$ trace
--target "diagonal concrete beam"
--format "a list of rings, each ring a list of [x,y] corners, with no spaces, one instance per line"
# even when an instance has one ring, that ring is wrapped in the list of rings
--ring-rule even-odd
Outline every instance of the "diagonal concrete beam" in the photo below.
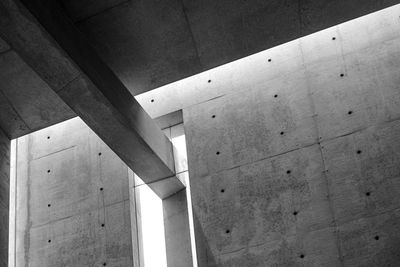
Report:
[[[183,184],[175,175],[172,144],[121,82],[117,77],[99,57],[86,41],[84,37],[67,17],[57,1],[51,0],[0,0],[0,34],[11,46],[54,91],[101,137],[132,170],[163,199],[184,188]]]

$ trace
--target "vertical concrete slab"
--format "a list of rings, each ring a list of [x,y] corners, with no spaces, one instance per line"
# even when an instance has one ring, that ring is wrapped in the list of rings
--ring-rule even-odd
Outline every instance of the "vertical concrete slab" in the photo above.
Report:
[[[128,168],[80,119],[76,118],[50,128],[39,131],[17,140],[19,148],[17,158],[17,203],[19,207],[17,215],[17,264],[27,264],[35,266],[132,266],[133,256],[130,215]]]
[[[9,227],[9,208],[10,172],[10,142],[11,142],[0,128],[0,266],[8,266],[8,255],[9,235],[8,231]]]
[[[137,212],[141,209],[137,209],[138,204],[136,199],[135,184],[135,180],[136,176],[131,169],[128,170],[129,184],[129,189],[130,211],[131,230],[132,242],[133,267],[140,267],[140,262],[143,262],[142,255],[143,246],[141,242],[139,231],[139,220]]]
[[[209,99],[187,105],[183,110],[188,152],[188,160],[195,225],[198,259],[201,266],[396,266],[398,261],[398,212],[400,144],[399,138],[400,96],[398,70],[400,66],[398,19],[399,5],[392,8],[298,39],[301,61],[298,67],[296,49],[290,49],[294,67],[289,75],[282,67],[282,75],[271,79],[271,73],[263,64],[236,64],[236,72],[224,66],[206,74],[218,80],[220,74],[224,82],[222,86],[232,86],[233,90],[217,98],[211,93]],[[243,88],[236,89],[237,81],[232,73],[241,73],[241,67],[248,77],[243,77]],[[190,85],[194,88],[203,84],[198,82]],[[265,78],[257,74],[266,71]],[[293,47],[291,42],[286,48]]]
[[[332,214],[329,201],[328,188],[324,175],[323,165],[318,146],[311,147],[298,150],[229,170],[222,171],[200,179],[191,179],[191,184],[194,213],[197,219],[196,228],[202,228],[201,234],[208,245],[208,254],[207,264],[212,263],[212,258],[218,262],[220,256],[252,247],[272,242],[277,242],[283,238],[301,238],[309,233],[323,229],[334,227]],[[331,240],[323,240],[333,247],[337,246],[335,237]],[[281,264],[286,264],[277,258],[275,260]],[[196,239],[201,237],[198,230]]]
[[[190,222],[190,215],[187,198],[191,196],[189,190],[185,189],[162,201],[164,222],[166,248],[167,264],[168,267],[183,267],[190,266],[194,267],[191,237]],[[178,177],[188,189],[188,168],[187,160],[186,141],[183,124],[179,124],[164,130],[165,134],[171,141],[173,145],[175,168]]]
[[[186,267],[193,266],[191,242],[190,237],[188,206],[187,205],[187,194],[186,190],[183,190],[168,198],[163,200],[163,208],[166,246],[167,264],[168,267]]]
[[[10,153],[10,196],[9,201],[10,199],[9,206],[9,239],[8,256],[9,254],[8,263],[8,267],[16,267],[16,211],[17,213],[16,204],[16,188],[17,190],[16,183],[16,161],[17,143],[15,139],[11,140]]]

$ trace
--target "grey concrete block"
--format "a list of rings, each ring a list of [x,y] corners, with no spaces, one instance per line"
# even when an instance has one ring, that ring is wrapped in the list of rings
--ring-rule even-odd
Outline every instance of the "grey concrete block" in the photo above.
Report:
[[[8,266],[8,260],[9,228],[9,201],[10,179],[10,140],[3,132],[0,128],[0,266]]]
[[[24,153],[18,157],[18,188],[17,243],[17,262],[24,262],[34,266],[102,266],[104,262],[109,266],[132,266],[132,241],[130,219],[130,210],[128,176],[128,167],[101,140],[80,119],[77,118],[34,133],[21,139],[18,144],[19,151]]]

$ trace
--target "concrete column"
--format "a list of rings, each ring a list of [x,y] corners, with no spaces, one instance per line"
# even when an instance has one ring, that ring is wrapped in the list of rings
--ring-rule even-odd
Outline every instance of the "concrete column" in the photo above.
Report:
[[[186,189],[185,189],[163,200],[164,225],[165,229],[166,250],[167,260],[167,267],[182,267],[193,266],[191,245],[190,236],[189,222]]]
[[[0,266],[8,266],[8,240],[9,218],[9,191],[10,183],[9,185],[10,165],[10,141],[9,139],[0,128]]]
[[[189,181],[186,146],[186,141],[184,131],[183,124],[179,124],[162,130],[171,141],[173,145],[173,150],[175,166],[177,172],[177,176],[185,185],[187,188],[163,200],[164,227],[165,231],[166,250],[167,262],[168,267],[182,267],[193,266],[193,256],[191,244],[191,239],[189,213],[188,197],[190,199],[190,189],[188,186]]]

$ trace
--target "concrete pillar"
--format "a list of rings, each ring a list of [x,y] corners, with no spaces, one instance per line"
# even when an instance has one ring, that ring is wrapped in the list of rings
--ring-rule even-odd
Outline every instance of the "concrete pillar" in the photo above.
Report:
[[[0,128],[0,266],[8,266],[8,240],[9,218],[9,191],[10,183],[9,185],[10,167],[10,141],[9,139]]]
[[[0,128],[0,266],[8,266],[8,244],[9,214],[9,191],[10,183],[9,185],[10,165],[10,141]]]
[[[193,266],[191,245],[189,223],[187,200],[186,189],[185,189],[163,200],[164,225],[165,229],[166,252],[167,258],[167,267],[184,267]]]

